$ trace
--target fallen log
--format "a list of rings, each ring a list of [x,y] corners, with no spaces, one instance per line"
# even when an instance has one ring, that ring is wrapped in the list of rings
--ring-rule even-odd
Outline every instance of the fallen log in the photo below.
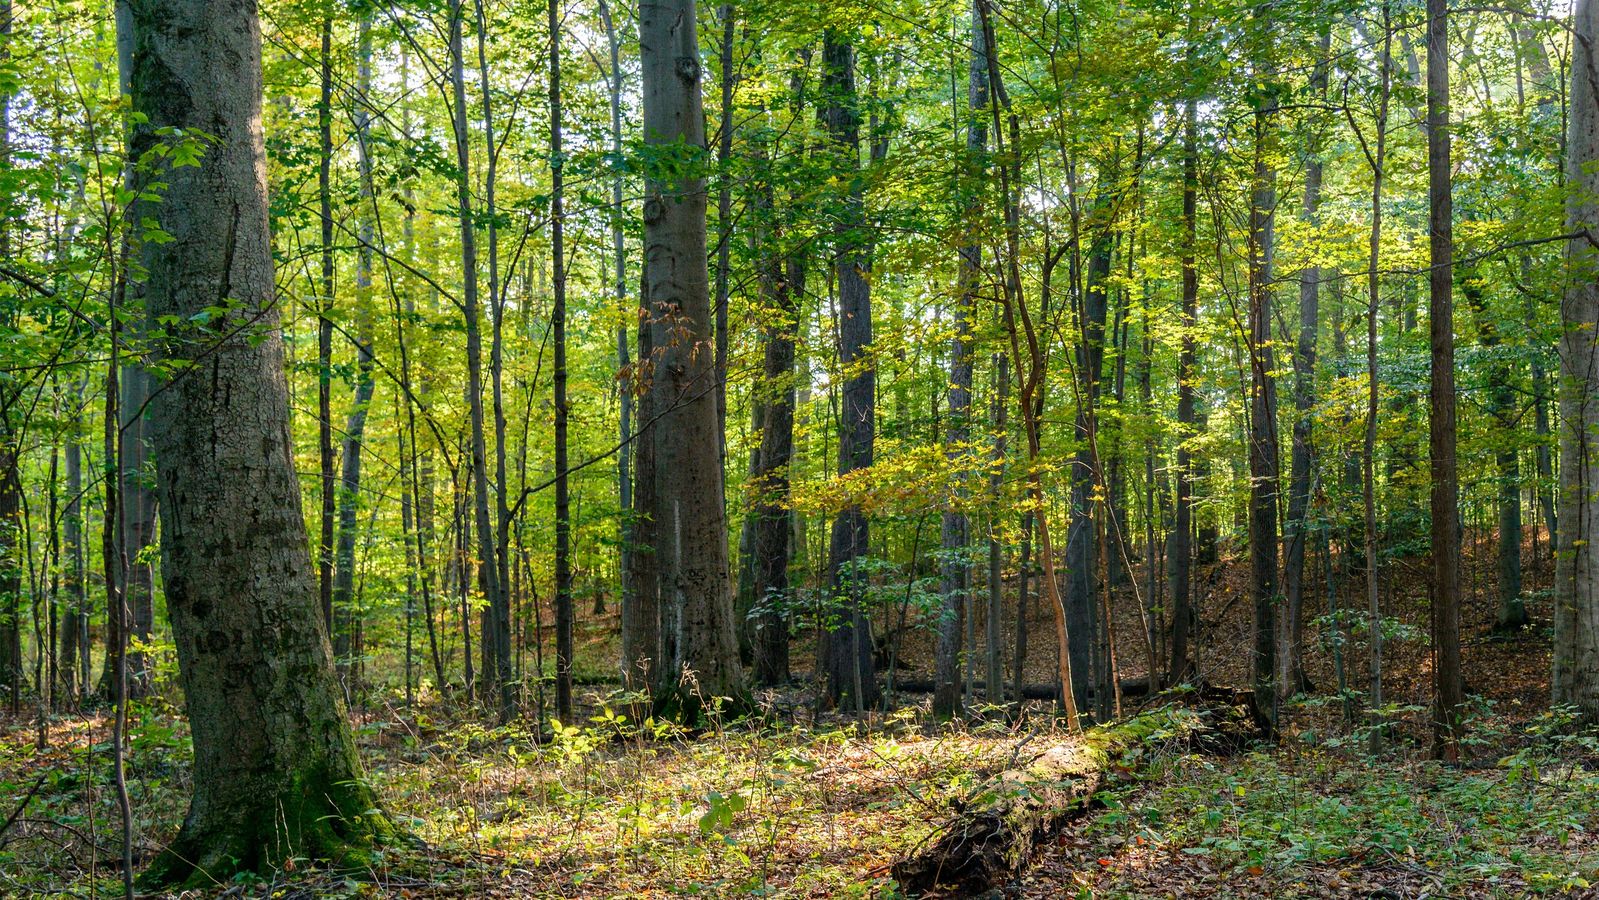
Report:
[[[1050,842],[1068,823],[1082,815],[1108,783],[1126,750],[1152,742],[1173,742],[1204,752],[1230,752],[1242,746],[1248,736],[1261,737],[1246,692],[1225,692],[1225,701],[1216,707],[1190,690],[1187,696],[1173,695],[1171,703],[1121,722],[1099,727],[1045,749],[985,781],[979,788],[952,804],[951,814],[910,854],[891,868],[901,889],[912,896],[945,887],[957,896],[973,896],[1013,882],[1029,865],[1040,847]]]

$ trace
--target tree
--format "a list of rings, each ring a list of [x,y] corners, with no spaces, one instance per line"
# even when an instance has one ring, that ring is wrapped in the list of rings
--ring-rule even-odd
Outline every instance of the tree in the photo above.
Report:
[[[718,435],[708,270],[706,260],[706,200],[703,176],[667,174],[683,161],[673,155],[706,148],[694,0],[663,0],[639,4],[639,22],[644,104],[644,140],[651,153],[644,203],[644,277],[651,335],[651,451],[655,560],[665,616],[673,623],[674,640],[657,662],[657,706],[693,721],[714,698],[726,698],[735,712],[749,703],[735,636]]]
[[[1192,597],[1194,460],[1190,445],[1196,420],[1195,368],[1198,280],[1196,261],[1197,227],[1198,159],[1197,134],[1198,100],[1190,97],[1184,104],[1182,191],[1182,239],[1180,316],[1182,326],[1177,373],[1177,393],[1178,443],[1175,458],[1177,474],[1170,571],[1172,602],[1171,636],[1168,683],[1182,684],[1194,675],[1194,663],[1191,646],[1196,633],[1197,617]]]
[[[554,374],[554,444],[556,533],[555,537],[556,669],[557,714],[564,723],[572,721],[573,609],[570,536],[571,523],[568,450],[567,279],[564,239],[564,208],[561,61],[561,14],[557,0],[549,0],[546,8],[550,42],[550,75],[549,94],[551,174],[552,184],[550,213],[554,300],[552,327],[555,345]]]
[[[838,358],[845,379],[840,403],[837,470],[841,476],[872,466],[875,425],[875,365],[872,353],[872,313],[863,189],[860,171],[860,118],[855,81],[855,48],[837,28],[828,27],[823,40],[823,88],[827,105],[822,115],[833,146],[834,168],[846,186],[844,196],[836,200],[833,268],[838,300]],[[830,578],[838,607],[836,623],[830,622],[825,640],[827,691],[834,704],[846,699],[857,713],[874,706],[878,700],[870,622],[864,606],[868,576],[864,568],[870,549],[868,518],[856,500],[839,511],[832,525],[829,556]]]
[[[155,342],[150,361],[163,380],[152,394],[150,432],[161,488],[162,572],[195,750],[193,798],[181,831],[143,877],[148,886],[200,885],[233,871],[274,865],[291,855],[346,861],[395,832],[364,781],[333,669],[328,637],[319,622],[315,586],[289,440],[289,414],[269,239],[261,107],[260,31],[254,4],[168,0],[131,5],[133,109],[144,119],[132,145],[136,159],[154,159],[168,129],[209,136],[199,166],[175,166],[159,173],[167,188],[153,210],[157,225],[170,241],[144,243],[148,313]]]
[[[1300,272],[1299,297],[1299,329],[1293,357],[1295,418],[1293,425],[1288,509],[1285,522],[1284,601],[1277,642],[1280,649],[1276,675],[1279,707],[1299,691],[1305,679],[1302,665],[1303,643],[1303,604],[1314,448],[1313,417],[1316,398],[1315,371],[1317,355],[1321,269],[1313,263]],[[1306,138],[1308,159],[1305,166],[1301,219],[1313,229],[1319,222],[1324,163],[1321,154],[1321,122],[1312,122]],[[1316,64],[1311,77],[1310,90],[1320,103],[1326,103],[1331,30],[1329,23],[1322,25]]]
[[[948,424],[945,433],[945,449],[956,483],[952,507],[944,512],[942,526],[942,584],[943,606],[939,621],[933,711],[942,718],[958,715],[961,703],[959,664],[963,615],[967,615],[971,590],[971,565],[968,555],[969,527],[964,505],[969,495],[971,440],[970,427],[974,345],[972,320],[982,272],[982,249],[975,236],[960,249],[958,293],[954,310],[954,331],[949,350]],[[987,138],[988,50],[980,13],[974,5],[972,12],[966,135],[968,180],[962,212],[967,230],[976,231]],[[992,677],[988,683],[990,691],[995,689]]]
[[[1433,566],[1432,637],[1435,657],[1434,718],[1434,750],[1449,762],[1458,759],[1464,702],[1460,652],[1460,542],[1454,366],[1452,200],[1449,107],[1448,0],[1427,0],[1427,98],[1430,250],[1429,299],[1431,357],[1430,387],[1431,545]]]
[[[1254,99],[1253,157],[1248,240],[1248,335],[1246,340],[1250,372],[1248,417],[1250,590],[1254,611],[1253,679],[1259,711],[1275,723],[1277,716],[1275,678],[1276,674],[1278,595],[1278,534],[1279,448],[1274,360],[1272,275],[1276,181],[1274,155],[1277,151],[1275,86],[1269,73],[1263,74]],[[1257,24],[1268,29],[1272,22],[1257,10]]]
[[[1560,544],[1556,554],[1555,606],[1552,686],[1553,702],[1576,705],[1588,721],[1599,721],[1599,543],[1589,537],[1599,531],[1599,504],[1594,487],[1599,477],[1599,365],[1599,254],[1591,238],[1599,224],[1599,59],[1594,42],[1599,39],[1599,1],[1578,0],[1573,16],[1573,30],[1567,172],[1569,187],[1566,202],[1567,232],[1576,235],[1565,245],[1569,279],[1561,309],[1563,332],[1560,344],[1561,388]]]

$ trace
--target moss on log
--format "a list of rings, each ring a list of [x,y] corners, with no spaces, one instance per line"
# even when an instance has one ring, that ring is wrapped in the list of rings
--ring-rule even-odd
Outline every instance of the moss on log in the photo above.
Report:
[[[912,853],[892,868],[901,888],[914,896],[941,887],[954,889],[959,896],[972,896],[1014,881],[1031,862],[1038,850],[1092,805],[1097,794],[1106,787],[1115,765],[1126,751],[1149,742],[1178,743],[1201,752],[1230,752],[1262,736],[1243,692],[1226,692],[1225,697],[1175,696],[1170,704],[1121,722],[1098,727],[1038,752],[1028,761],[999,773],[953,806],[950,816]]]

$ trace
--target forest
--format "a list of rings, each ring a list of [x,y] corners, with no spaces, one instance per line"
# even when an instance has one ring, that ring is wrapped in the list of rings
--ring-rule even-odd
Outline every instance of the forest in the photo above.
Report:
[[[0,897],[1599,897],[1599,154],[1598,0],[274,0],[0,0]]]

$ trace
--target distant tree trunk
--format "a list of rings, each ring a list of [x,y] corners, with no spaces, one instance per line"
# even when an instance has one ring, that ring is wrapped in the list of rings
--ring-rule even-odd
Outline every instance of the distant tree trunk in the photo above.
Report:
[[[875,374],[871,354],[872,332],[868,245],[859,163],[860,142],[855,73],[855,51],[839,32],[829,28],[824,35],[823,88],[828,104],[823,117],[839,161],[835,164],[848,185],[838,216],[834,255],[839,305],[839,365],[844,374],[838,450],[840,476],[872,465],[875,428]],[[862,567],[869,553],[869,523],[859,504],[852,504],[838,513],[832,526],[829,566],[835,596],[841,600],[840,623],[827,635],[827,692],[835,704],[847,699],[857,713],[874,706],[878,700],[870,622],[864,605],[868,576]]]
[[[711,697],[727,698],[736,711],[749,703],[738,653],[734,622],[723,491],[723,473],[718,453],[712,324],[706,256],[706,198],[703,178],[663,177],[652,171],[647,179],[644,220],[646,298],[649,304],[652,348],[652,452],[657,572],[673,632],[657,673],[657,706],[684,719],[697,719]],[[705,137],[695,11],[693,0],[660,0],[639,5],[645,141],[655,147],[705,148]]]
[[[1460,651],[1460,531],[1456,445],[1456,410],[1454,373],[1452,196],[1449,118],[1448,0],[1428,0],[1427,53],[1428,158],[1430,214],[1430,283],[1431,373],[1430,377],[1431,549],[1433,561],[1433,649],[1435,657],[1434,752],[1446,761],[1458,760],[1464,701]]]
[[[751,533],[753,619],[750,630],[754,680],[759,684],[772,687],[789,680],[789,616],[792,605],[788,576],[793,525],[789,501],[794,444],[796,343],[799,327],[799,299],[803,295],[805,270],[797,248],[788,253],[775,206],[775,187],[770,153],[762,145],[757,154],[764,173],[757,195],[761,232],[762,267],[759,284],[764,320],[763,377],[758,402],[760,435],[752,481],[756,492]],[[793,83],[794,103],[798,107],[802,82],[797,74]]]
[[[1276,619],[1279,605],[1278,548],[1279,440],[1278,436],[1273,327],[1272,265],[1276,195],[1274,162],[1277,101],[1269,94],[1257,100],[1254,121],[1254,163],[1248,244],[1249,258],[1249,334],[1247,347],[1250,367],[1249,442],[1249,539],[1251,562],[1251,596],[1254,612],[1253,679],[1258,710],[1274,723],[1277,717],[1275,680],[1277,648]]]
[[[480,326],[480,299],[477,269],[476,226],[472,206],[471,170],[464,76],[463,30],[464,0],[450,0],[448,20],[451,83],[453,102],[453,134],[458,171],[456,188],[463,272],[463,312],[465,321],[468,380],[466,391],[469,410],[470,474],[472,481],[473,530],[476,538],[480,580],[496,625],[500,624],[500,597],[494,533],[489,510],[486,442],[483,403],[482,346]],[[500,687],[499,707],[502,720],[508,720],[514,711],[514,689],[504,656],[497,652],[493,655],[498,671],[482,673],[486,684]],[[483,642],[499,645],[498,635],[483,634]],[[504,646],[509,649],[508,634]]]
[[[370,19],[363,17],[359,25],[357,93],[354,114],[360,192],[356,283],[357,323],[355,339],[357,360],[355,392],[346,421],[341,456],[341,473],[337,504],[333,599],[337,626],[335,633],[335,661],[344,679],[347,702],[358,693],[356,661],[350,657],[359,614],[354,608],[357,524],[360,496],[366,420],[374,389],[373,325],[370,307],[373,271],[374,229],[372,199],[374,195],[370,149],[370,117],[367,103],[371,85],[371,55]]]
[[[547,15],[550,44],[550,70],[549,91],[551,179],[550,226],[554,297],[552,321],[555,349],[553,388],[554,398],[555,530],[556,696],[557,717],[563,722],[572,722],[572,689],[574,605],[572,593],[570,486],[568,472],[568,429],[566,303],[566,263],[564,253],[564,221],[561,68],[560,62],[561,14],[557,0],[548,0]]]
[[[611,197],[610,230],[615,300],[619,317],[615,335],[616,363],[619,377],[630,371],[629,336],[630,321],[637,321],[637,310],[628,304],[626,250],[624,227],[624,199],[625,177],[621,162],[623,152],[622,107],[623,73],[621,67],[621,43],[607,0],[599,0],[598,8],[606,36],[610,63],[607,80],[610,120],[610,150],[614,157],[610,178]],[[619,563],[622,616],[624,623],[635,600],[633,580],[631,576],[634,547],[632,471],[633,441],[633,392],[624,383],[619,392],[617,482],[619,518]]]
[[[79,690],[87,690],[89,650],[87,604],[85,585],[85,564],[83,543],[82,480],[82,445],[74,438],[65,447],[66,502],[63,513],[62,580],[66,599],[59,628],[59,671],[62,697],[79,699]],[[74,412],[72,418],[74,435],[81,424],[81,413]]]
[[[991,418],[994,433],[988,489],[989,511],[989,556],[987,616],[985,635],[987,665],[985,697],[990,704],[1002,704],[1005,698],[1001,652],[1003,600],[1003,542],[999,526],[1007,447],[1007,411],[1010,392],[1010,376],[1007,356],[1001,352],[990,356],[994,382],[992,389]]]
[[[973,373],[972,318],[981,277],[982,247],[975,239],[959,250],[959,288],[953,313],[955,332],[950,342],[949,384],[947,390],[947,421],[944,438],[945,452],[955,483],[955,505],[943,513],[942,526],[941,590],[942,602],[935,659],[935,688],[932,705],[935,716],[947,719],[961,714],[961,688],[959,666],[963,618],[970,599],[969,527],[966,510],[960,505],[968,499],[971,463],[970,414]],[[987,84],[988,52],[980,15],[974,7],[971,26],[971,52],[968,70],[968,99],[963,204],[966,227],[975,232],[981,186],[985,173]]]
[[[9,708],[13,714],[20,712],[22,692],[26,676],[21,647],[22,626],[23,560],[25,536],[22,525],[22,491],[19,453],[14,435],[8,422],[0,439],[0,604],[0,684],[9,690]],[[108,614],[120,628],[125,628],[126,618]],[[114,663],[116,655],[107,654]]]
[[[505,291],[499,269],[498,212],[496,196],[500,143],[496,136],[487,53],[489,27],[484,0],[474,2],[477,29],[476,42],[485,150],[484,191],[484,210],[487,220],[488,295],[491,317],[490,376],[493,420],[495,527],[488,540],[479,540],[484,549],[482,563],[493,577],[484,579],[490,625],[484,632],[485,653],[492,656],[493,682],[499,689],[499,719],[504,724],[516,713],[517,684],[512,661],[512,631],[510,585],[510,546],[511,516],[507,470],[507,424],[504,409],[503,379]],[[551,166],[559,167],[558,159]]]
[[[149,322],[171,320],[184,324],[157,329],[156,363],[194,362],[152,392],[150,438],[158,469],[164,585],[194,745],[193,801],[178,836],[144,876],[147,886],[208,886],[240,869],[261,869],[294,856],[348,863],[394,831],[362,776],[321,624],[292,454],[287,390],[273,279],[261,113],[260,34],[254,5],[194,0],[132,5],[133,109],[148,120],[135,135],[133,153],[140,156],[158,143],[162,129],[210,132],[204,165],[163,172],[168,187],[150,211],[172,242],[144,246]],[[193,318],[222,297],[237,307],[202,324]]]
[[[1362,460],[1362,482],[1365,536],[1364,544],[1370,670],[1369,709],[1376,710],[1383,706],[1383,633],[1379,588],[1380,567],[1375,496],[1375,464],[1377,421],[1379,410],[1378,325],[1381,293],[1380,259],[1382,215],[1382,192],[1385,178],[1387,125],[1392,79],[1392,60],[1391,49],[1393,30],[1387,0],[1382,9],[1384,32],[1380,57],[1380,90],[1374,140],[1366,151],[1373,177],[1371,199],[1371,221],[1368,246],[1366,327],[1367,331],[1367,397]],[[1380,729],[1373,729],[1371,741],[1374,750],[1380,746],[1382,735]]]
[[[1599,225],[1599,79],[1599,59],[1593,43],[1599,39],[1599,1],[1579,0],[1574,11],[1567,172],[1567,231],[1585,234],[1567,243],[1567,263],[1572,275],[1562,306],[1560,519],[1564,523],[1557,552],[1552,690],[1554,702],[1577,705],[1588,722],[1599,720],[1599,539],[1599,502],[1596,498],[1599,467],[1599,347],[1594,340],[1599,317],[1599,257],[1588,237]]]
[[[1195,674],[1191,646],[1197,622],[1192,596],[1194,463],[1190,442],[1195,435],[1195,327],[1197,323],[1198,276],[1196,264],[1197,194],[1198,186],[1197,99],[1185,102],[1183,160],[1183,221],[1181,325],[1177,378],[1178,424],[1176,458],[1176,491],[1171,553],[1172,630],[1167,680],[1174,685],[1184,683]]]
[[[15,591],[9,590],[9,576],[0,575],[0,607],[0,687],[8,688],[11,700],[10,707],[14,714],[20,706],[20,683],[22,678],[20,612],[19,599]],[[0,449],[0,552],[0,568],[9,571],[14,565],[12,551],[15,539],[7,534],[13,531],[8,499],[9,471],[15,468],[10,442],[9,422],[0,424],[4,432],[5,444]],[[10,133],[10,115],[11,91],[0,91],[0,163],[9,167],[11,160]],[[0,61],[10,56],[9,42],[13,32],[13,10],[11,0],[0,0]],[[0,259],[9,259],[12,251],[9,216],[0,216]],[[7,402],[5,409],[8,416],[11,404]]]
[[[1529,619],[1522,595],[1522,567],[1521,550],[1522,526],[1520,461],[1517,443],[1520,409],[1515,395],[1514,366],[1500,357],[1501,339],[1499,329],[1484,301],[1482,284],[1475,270],[1467,267],[1460,274],[1460,292],[1475,319],[1479,342],[1488,360],[1487,410],[1500,431],[1494,453],[1496,466],[1498,527],[1496,565],[1498,605],[1494,630],[1502,633],[1515,631],[1528,626]]]
[[[996,153],[1006,162],[999,167],[1001,196],[1005,207],[1005,272],[1002,309],[1003,325],[1019,382],[1018,405],[1027,442],[1027,474],[1028,514],[1037,525],[1041,588],[1053,614],[1056,642],[1056,671],[1060,690],[1059,707],[1068,729],[1075,732],[1080,726],[1070,655],[1072,636],[1065,599],[1060,591],[1040,460],[1047,360],[1039,330],[1022,294],[1020,272],[1020,167],[1019,117],[1012,109],[995,53],[988,53],[988,76],[994,102],[989,104]],[[1065,250],[1056,250],[1046,245],[1040,278],[1039,315],[1047,318],[1053,302],[1052,275]],[[988,46],[995,47],[995,34],[989,0],[975,0]],[[1001,128],[1001,111],[1005,112],[1012,152],[1006,156],[1006,137]]]
[[[1023,688],[1026,682],[1026,667],[1028,651],[1029,625],[1028,618],[1031,599],[1031,585],[1033,573],[1032,549],[1033,545],[1033,517],[1030,512],[1023,514],[1021,525],[1021,543],[1018,566],[1019,574],[1018,594],[1013,643],[1014,662],[1013,669],[1012,694],[1019,703],[1023,696]]]
[[[1312,263],[1299,274],[1299,332],[1293,357],[1295,416],[1292,434],[1290,485],[1285,530],[1284,590],[1285,604],[1278,624],[1280,656],[1277,661],[1276,684],[1279,708],[1288,702],[1303,686],[1303,616],[1310,505],[1314,463],[1313,418],[1316,399],[1315,371],[1317,356],[1321,269]],[[1307,137],[1307,161],[1305,167],[1301,219],[1313,229],[1319,224],[1323,172],[1321,122],[1312,122]],[[1331,25],[1322,26],[1317,61],[1311,77],[1311,92],[1325,101]]]
[[[1108,682],[1107,666],[1099,665],[1095,649],[1101,638],[1097,608],[1096,545],[1093,516],[1097,461],[1094,452],[1096,421],[1095,410],[1103,368],[1105,327],[1108,310],[1107,282],[1110,278],[1114,240],[1111,220],[1115,205],[1109,198],[1119,176],[1109,171],[1102,174],[1102,194],[1089,218],[1091,235],[1087,268],[1087,283],[1076,358],[1076,388],[1077,410],[1074,428],[1078,446],[1071,468],[1071,513],[1067,532],[1066,563],[1068,571],[1068,628],[1072,638],[1069,655],[1078,708],[1086,707],[1091,689],[1102,700],[1106,693],[1098,688]]]
[[[320,472],[320,509],[317,565],[319,597],[326,634],[335,635],[333,601],[334,547],[337,491],[333,442],[331,402],[333,311],[335,283],[335,265],[333,251],[334,226],[332,208],[331,168],[334,155],[332,133],[332,20],[330,15],[322,21],[320,57],[320,101],[318,107],[318,121],[320,141],[318,187],[320,233],[321,291],[318,306],[318,449]]]

